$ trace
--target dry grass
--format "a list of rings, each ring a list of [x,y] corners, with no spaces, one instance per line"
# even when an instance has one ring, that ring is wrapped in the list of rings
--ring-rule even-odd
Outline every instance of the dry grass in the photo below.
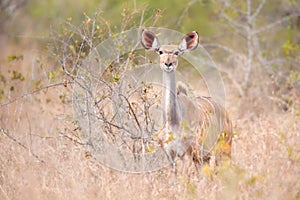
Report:
[[[272,110],[260,112],[256,115],[250,115],[252,107],[242,105],[243,100],[231,94],[228,109],[233,110],[231,114],[235,127],[235,136],[233,140],[232,162],[225,162],[217,168],[215,173],[211,174],[209,170],[203,170],[201,177],[189,179],[185,174],[179,175],[177,182],[172,185],[168,175],[168,168],[154,173],[136,175],[115,171],[104,166],[91,157],[83,146],[70,138],[77,139],[76,127],[72,122],[72,106],[70,102],[72,86],[65,87],[58,86],[27,97],[5,106],[0,107],[1,126],[0,139],[1,152],[0,157],[0,199],[300,199],[300,118],[289,112],[284,113]],[[45,79],[43,69],[33,67],[34,53],[27,50],[13,49],[7,48],[1,59],[1,69],[17,68],[24,73],[25,81],[15,83],[15,89],[10,96],[18,96],[29,88],[32,82],[31,78],[33,69],[35,77],[40,76]],[[12,63],[5,61],[7,56],[13,52],[24,54],[24,60],[17,63]],[[9,73],[3,72],[5,76],[10,77]],[[5,92],[10,91],[7,87]],[[63,96],[67,97],[62,101]]]

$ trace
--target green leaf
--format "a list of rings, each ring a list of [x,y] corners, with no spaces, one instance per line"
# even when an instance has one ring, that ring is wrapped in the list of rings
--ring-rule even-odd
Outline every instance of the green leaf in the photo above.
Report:
[[[23,60],[23,55],[10,55],[7,57],[8,61],[11,61],[9,62],[16,60]]]
[[[21,73],[14,70],[13,69],[13,74],[11,78],[13,80],[17,80],[24,81],[25,79],[25,78]]]
[[[3,98],[4,96],[4,90],[0,88],[0,102]]]
[[[113,82],[118,82],[120,79],[121,76],[117,71],[113,77]]]

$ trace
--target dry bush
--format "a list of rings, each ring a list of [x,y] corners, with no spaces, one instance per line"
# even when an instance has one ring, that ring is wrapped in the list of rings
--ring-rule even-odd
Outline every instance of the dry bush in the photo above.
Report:
[[[80,29],[69,24],[73,34],[77,34],[78,41],[68,34],[56,38],[56,56],[63,56],[58,68],[49,67],[53,65],[42,53],[33,51],[25,47],[22,51],[19,46],[12,48],[5,48],[1,62],[1,73],[3,78],[0,85],[3,90],[3,97],[0,102],[0,199],[300,199],[300,193],[300,153],[299,114],[291,109],[284,112],[279,109],[274,109],[275,104],[266,105],[266,97],[260,85],[249,91],[247,98],[239,96],[236,88],[230,79],[225,79],[229,102],[228,108],[234,123],[235,137],[233,138],[232,161],[225,161],[219,166],[214,171],[206,166],[202,168],[201,175],[189,177],[185,174],[179,174],[177,182],[171,184],[168,167],[152,173],[132,174],[111,169],[101,163],[88,151],[79,126],[72,114],[72,98],[75,81],[81,84],[78,69],[94,45],[85,37],[88,32],[84,33],[86,22],[90,26],[94,19],[88,17]],[[133,101],[139,102],[146,99],[150,105],[157,97],[153,98],[152,94],[159,93],[159,89],[148,85],[144,85],[131,96]],[[116,85],[123,72],[122,68],[115,68],[121,64],[114,62],[111,70],[105,73],[106,84]],[[95,99],[100,100],[106,90],[100,90]],[[114,131],[109,130],[105,133],[114,140]],[[109,98],[111,90],[103,96],[110,102],[114,98]],[[232,76],[238,79],[240,72],[232,71]],[[121,63],[125,63],[130,56],[125,55]],[[8,59],[12,52],[16,52],[14,59]],[[105,119],[110,118],[109,113],[105,113]],[[23,55],[23,59],[15,59],[19,55]],[[138,62],[142,60],[137,57],[133,62]],[[101,40],[111,35],[102,35]],[[299,106],[299,99],[294,100]],[[138,107],[133,110],[138,113]],[[146,88],[149,92],[144,94]]]

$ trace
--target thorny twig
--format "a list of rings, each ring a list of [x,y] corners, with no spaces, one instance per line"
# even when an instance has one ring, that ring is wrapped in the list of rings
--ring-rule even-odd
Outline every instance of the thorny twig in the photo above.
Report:
[[[26,150],[28,150],[32,156],[36,158],[39,162],[44,163],[45,163],[44,160],[43,160],[36,154],[29,149],[31,148],[29,148],[25,145],[23,144],[19,141],[13,137],[9,134],[8,130],[4,130],[4,128],[0,127],[0,132],[1,132],[11,140]]]
[[[84,146],[89,144],[81,142],[79,140],[66,134],[63,132],[59,132],[59,134],[73,142],[80,145],[83,145]]]
[[[25,98],[30,95],[32,95],[41,91],[54,87],[61,86],[61,85],[65,86],[67,84],[65,83],[70,84],[75,83],[72,81],[66,81],[68,82],[63,81],[65,82],[61,82],[50,84],[48,85],[37,89],[24,94],[16,98],[10,100],[2,104],[0,104],[0,107],[6,106],[15,102],[21,99]]]

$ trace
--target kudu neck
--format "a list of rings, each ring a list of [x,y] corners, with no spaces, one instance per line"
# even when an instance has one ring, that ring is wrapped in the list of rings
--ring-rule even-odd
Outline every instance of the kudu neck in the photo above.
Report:
[[[163,81],[164,87],[163,96],[164,116],[167,123],[168,124],[172,126],[173,125],[179,125],[180,119],[180,109],[178,100],[177,96],[176,85],[176,80],[175,71],[168,72],[164,71],[163,72]]]

